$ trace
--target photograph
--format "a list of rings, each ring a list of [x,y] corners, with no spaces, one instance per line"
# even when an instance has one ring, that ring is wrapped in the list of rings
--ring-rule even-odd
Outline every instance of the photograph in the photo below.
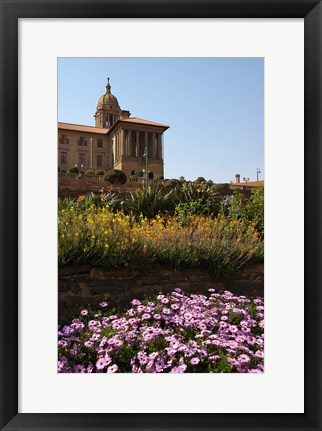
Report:
[[[85,58],[60,57],[58,61],[58,132],[58,373],[264,373],[264,67],[263,57]]]
[[[47,431],[80,430],[223,431],[322,431],[321,340],[321,130],[322,0],[233,1],[128,1],[50,0],[14,2],[3,0],[0,7],[1,23],[1,125],[0,262],[1,284],[1,376],[0,431]]]

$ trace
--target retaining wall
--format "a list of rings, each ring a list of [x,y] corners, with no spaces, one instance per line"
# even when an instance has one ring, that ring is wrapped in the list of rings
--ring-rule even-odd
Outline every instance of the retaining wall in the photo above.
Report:
[[[204,269],[196,268],[189,268],[174,270],[159,265],[143,270],[128,268],[105,269],[87,266],[77,267],[59,267],[58,298],[59,321],[65,321],[72,316],[77,306],[85,306],[89,304],[95,306],[104,299],[108,293],[110,304],[120,309],[129,305],[133,298],[142,299],[147,296],[152,296],[160,292],[167,293],[178,287],[186,292],[207,294],[209,288],[213,288],[219,291],[228,290],[236,294],[248,296],[264,296],[264,264],[258,264],[246,268],[228,280],[219,280],[211,273]]]

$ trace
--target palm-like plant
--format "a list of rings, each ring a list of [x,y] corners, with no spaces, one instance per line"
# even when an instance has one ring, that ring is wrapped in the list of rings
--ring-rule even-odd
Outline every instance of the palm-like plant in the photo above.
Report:
[[[136,216],[140,216],[142,214],[144,217],[151,218],[155,217],[158,213],[163,212],[168,212],[174,209],[172,201],[164,193],[164,189],[162,186],[158,186],[154,187],[148,186],[142,190],[129,193],[126,195],[122,203],[122,208],[125,213],[131,213]]]

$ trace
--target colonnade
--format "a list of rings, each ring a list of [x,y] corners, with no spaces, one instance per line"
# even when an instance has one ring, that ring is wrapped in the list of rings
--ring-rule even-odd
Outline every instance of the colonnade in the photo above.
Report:
[[[140,131],[132,130],[126,130],[120,129],[116,134],[114,138],[114,155],[115,161],[117,161],[124,157],[138,158],[142,158],[146,147],[148,148],[148,156],[149,160],[158,160],[162,159],[163,155],[162,146],[162,133]]]

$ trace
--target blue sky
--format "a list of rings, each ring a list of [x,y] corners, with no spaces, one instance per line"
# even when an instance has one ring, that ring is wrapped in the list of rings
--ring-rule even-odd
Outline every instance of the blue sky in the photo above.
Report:
[[[58,63],[58,121],[89,125],[94,125],[94,115],[99,97],[104,94],[107,77],[110,77],[111,91],[117,98],[122,109],[129,110],[132,117],[139,117],[171,126],[164,134],[164,162],[165,178],[176,178],[183,176],[190,181],[202,176],[215,182],[229,182],[234,179],[236,173],[255,181],[257,168],[261,169],[260,180],[264,175],[264,58],[59,58]]]

